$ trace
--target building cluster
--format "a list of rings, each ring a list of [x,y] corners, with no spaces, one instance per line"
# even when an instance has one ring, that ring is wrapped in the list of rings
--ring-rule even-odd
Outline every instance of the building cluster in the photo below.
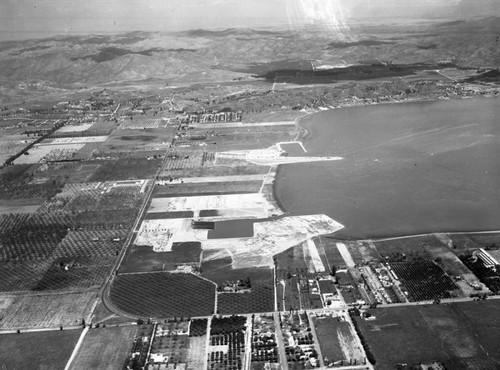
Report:
[[[280,315],[284,340],[286,357],[288,363],[297,362],[302,363],[305,368],[314,368],[319,366],[318,354],[315,348],[313,335],[312,335],[308,317],[306,312],[301,313],[285,314]]]
[[[198,113],[188,114],[179,117],[180,123],[206,123],[229,122],[237,122],[242,120],[242,111],[235,112],[229,112],[207,113]]]
[[[500,265],[499,261],[484,249],[482,248],[476,250],[473,254],[477,259],[481,260],[484,266],[492,270],[497,271],[497,269]]]

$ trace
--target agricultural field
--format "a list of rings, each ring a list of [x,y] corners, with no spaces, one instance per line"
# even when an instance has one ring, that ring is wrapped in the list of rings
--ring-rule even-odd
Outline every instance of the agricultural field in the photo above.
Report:
[[[318,357],[319,355],[315,347],[315,340],[310,327],[309,324],[308,314],[304,311],[299,313],[297,312],[280,314],[280,318],[282,325],[282,329],[285,348],[285,352],[289,369],[297,370],[301,369],[305,369],[319,366]]]
[[[116,257],[62,257],[54,260],[50,267],[45,271],[37,285],[31,289],[35,291],[62,290],[68,291],[94,288],[98,290],[106,278],[110,273]]]
[[[298,283],[296,278],[290,276],[290,279],[285,279],[277,280],[276,285],[277,307],[279,311],[294,310],[301,308],[300,293],[298,287]]]
[[[154,324],[143,324],[141,323],[137,330],[134,338],[132,343],[131,350],[128,357],[126,359],[124,364],[121,368],[125,369],[129,368],[134,369],[141,369],[145,368],[148,358],[148,354],[154,330]]]
[[[471,252],[476,249],[483,248],[500,245],[500,235],[496,233],[486,234],[450,234],[449,237],[452,245],[452,249],[457,255],[473,253]]]
[[[122,152],[127,154],[134,150],[155,149],[166,150],[170,145],[175,134],[176,127],[167,127],[165,128],[151,128],[138,131],[135,129],[125,129],[115,130],[99,148],[100,156],[106,157],[109,153],[116,152]]]
[[[38,284],[42,277],[44,275],[51,265],[51,260],[47,260],[45,261],[16,261],[0,262],[0,292],[17,292],[33,290]]]
[[[372,320],[365,320],[359,316],[355,318],[362,335],[368,344],[376,360],[376,369],[388,369],[393,368],[399,363],[406,363],[412,365],[437,361],[443,362],[446,368],[457,369],[470,369],[475,370],[498,369],[500,365],[500,352],[497,345],[500,339],[498,310],[500,306],[500,302],[496,301],[480,301],[439,305],[391,307],[369,311],[376,318]]]
[[[81,324],[82,320],[87,318],[91,311],[97,298],[97,292],[87,292],[83,293],[73,293],[55,294],[14,296],[4,295],[0,297],[0,330],[11,330],[35,328],[56,328],[61,326],[66,327],[77,326]]]
[[[274,292],[272,279],[268,281],[253,281],[252,286],[249,292],[240,292],[230,293],[220,292],[217,296],[217,308],[219,313],[224,315],[252,313],[257,312],[270,312],[274,311]]]
[[[195,370],[204,368],[206,357],[207,359],[207,350],[208,320],[206,319],[192,319],[190,323],[189,338],[189,346],[187,362],[188,362],[188,369]]]
[[[169,322],[156,324],[155,329],[154,338],[151,346],[149,363],[153,362],[152,358],[157,357],[159,358],[154,363],[162,363],[168,366],[181,367],[186,365],[189,354],[189,347],[190,337],[188,336],[189,328],[189,321],[171,321]],[[152,369],[155,369],[156,365],[152,365]]]
[[[341,312],[336,311],[332,313],[321,315],[322,314],[312,315],[312,320],[320,347],[325,366],[344,365],[356,365],[363,364],[365,359],[364,354],[357,341],[356,334],[350,323]]]
[[[34,173],[40,165],[33,165],[27,164],[25,165],[14,165],[0,169],[0,199],[34,199],[32,198],[48,199],[58,193],[67,179],[58,177],[50,179],[49,181],[34,181]]]
[[[275,324],[273,315],[266,316],[264,315],[252,316],[252,328],[251,351],[251,370],[263,369],[274,364],[276,370],[280,368],[279,362],[280,362],[275,331]]]
[[[135,336],[138,330],[137,325],[132,326],[102,327],[89,330],[86,334],[79,350],[71,365],[70,369],[105,369],[110,370],[121,369],[124,365],[130,352]]]
[[[99,182],[138,179],[149,179],[153,178],[161,163],[161,159],[131,158],[125,158],[123,159],[101,161],[98,169],[93,174],[88,181],[93,182]]]
[[[211,322],[208,355],[208,369],[213,370],[242,370],[244,362],[244,356],[250,354],[245,354],[245,341],[246,331],[252,329],[247,327],[247,318],[242,316],[231,316],[229,317],[214,317]]]
[[[94,173],[100,166],[98,163],[88,162],[71,162],[69,163],[45,164],[45,166],[57,166],[62,169],[64,177],[68,178],[67,179],[67,183],[81,183],[88,182],[91,177]],[[76,156],[77,156],[85,150],[89,144],[87,144],[84,148],[79,151]],[[87,157],[83,158],[87,160]]]
[[[460,288],[465,296],[469,296],[478,292],[471,285],[478,285],[478,277],[461,261],[457,255],[453,253],[453,249],[449,249],[448,244],[452,244],[451,240],[445,236],[441,236],[440,241],[442,243],[424,244],[424,248],[432,255],[434,260],[449,276],[453,278],[455,282]],[[483,286],[481,290],[485,293],[489,291]],[[447,240],[450,243],[444,244]]]
[[[308,267],[305,261],[305,257],[304,250],[302,244],[300,244],[284,251],[274,256],[276,271],[277,280],[293,276],[294,274],[303,273],[307,272]]]
[[[119,310],[138,317],[155,318],[189,317],[208,316],[214,313],[216,288],[214,284],[193,274],[175,273],[146,273],[142,274],[119,274],[115,279],[111,287],[110,294],[111,301]]]
[[[24,369],[43,370],[63,370],[81,334],[81,330],[66,330],[58,331],[37,332],[16,334],[4,334],[0,335],[0,361],[3,368],[9,370],[13,369],[18,370]]]
[[[41,206],[44,201],[43,198],[33,198],[29,199],[2,199],[0,206],[0,215],[5,214],[33,213],[37,211]]]
[[[375,246],[377,250],[383,258],[388,257],[391,259],[395,259],[400,258],[403,253],[409,261],[414,258],[421,258],[432,259],[432,255],[426,250],[425,245],[442,244],[434,235],[427,235],[427,236],[407,238],[403,238],[394,240],[380,241],[374,242]]]
[[[206,335],[207,334],[207,330],[208,320],[206,319],[193,319],[190,321],[189,336],[192,337],[202,337]]]
[[[14,162],[16,165],[40,163],[55,161],[68,160],[73,158],[76,152],[78,152],[86,144],[82,143],[72,143],[64,144],[60,143],[52,144],[49,143],[45,144],[35,144],[29,151],[17,158]]]
[[[144,116],[130,116],[130,118],[124,118],[118,129],[123,130],[134,130],[155,129],[161,127],[166,127],[167,121],[162,120],[161,118],[157,118]]]
[[[201,148],[211,151],[218,152],[236,150],[260,149],[268,147],[278,142],[285,142],[292,141],[296,134],[296,130],[294,125],[284,125],[241,127],[219,127],[210,131],[207,136],[207,129],[201,126],[189,131],[190,137],[205,137],[201,140],[192,140],[180,139],[175,142],[175,146],[187,146],[195,150],[198,145],[202,144]]]
[[[138,209],[130,208],[128,209],[114,209],[97,211],[99,210],[91,210],[77,213],[74,217],[75,226],[84,228],[89,230],[106,229],[114,230],[121,229],[126,229],[131,227],[137,217]]]
[[[207,347],[206,345],[207,339],[205,334],[204,336],[192,337],[189,338],[189,345],[187,361],[188,366],[187,367],[188,370],[196,370],[204,368],[205,360],[207,356]]]
[[[0,139],[0,165],[6,163],[4,162],[13,155],[18,153],[28,145],[32,140],[26,140],[26,138],[19,135],[9,135],[3,136],[5,132],[2,132],[2,136]]]
[[[75,230],[79,220],[70,214],[56,213],[38,213],[34,214],[15,214],[0,216],[0,237],[3,247],[0,251],[1,278],[0,291],[6,292],[23,291],[58,290],[62,289],[73,290],[92,288],[98,288],[110,272],[116,258],[123,245],[127,232],[123,229],[105,230],[101,229],[89,230],[80,228]],[[94,227],[97,220],[93,219]]]
[[[181,184],[175,183],[163,185],[156,185],[153,193],[154,197],[184,196],[191,195],[206,195],[229,194],[254,193],[258,192],[262,184],[262,180],[233,181],[221,179],[221,181],[213,182],[207,182],[191,183],[185,182]]]
[[[72,161],[68,162],[49,162],[34,166],[33,177],[30,183],[43,183],[55,179],[61,179],[65,184],[64,186],[72,182],[80,182],[76,180],[86,181],[88,174],[86,174],[88,168],[97,168],[97,167],[88,166],[81,162],[77,161]]]
[[[139,209],[144,195],[140,186],[118,186],[114,187],[98,186],[96,187],[84,189],[69,196],[64,196],[65,193],[59,194],[54,197],[43,205],[38,211],[46,213],[61,212],[76,213],[97,210],[106,211],[120,209]]]
[[[407,294],[410,301],[421,301],[455,297],[460,295],[460,291],[458,287],[448,275],[434,262],[427,260],[416,260],[409,262],[390,262],[390,266],[403,285],[401,288]]]
[[[251,165],[228,166],[216,165],[214,166],[209,166],[194,168],[186,168],[175,170],[162,171],[158,176],[162,179],[181,179],[186,182],[190,181],[184,179],[188,178],[209,177],[237,176],[252,175],[266,175],[269,171],[269,166]],[[224,181],[224,179],[220,179],[219,181]]]
[[[486,234],[467,234],[468,237],[477,244],[481,247],[484,248],[492,247],[494,250],[496,247],[500,247],[500,234],[498,233],[490,233]]]
[[[355,280],[349,270],[337,270],[335,277],[338,284],[339,292],[343,298],[344,302],[348,304],[361,303],[366,301],[365,296],[361,292],[360,288]]]
[[[277,297],[279,310],[322,308],[324,304],[319,293],[336,293],[335,289],[322,292],[319,290],[318,280],[328,276],[327,272],[330,268],[323,249],[324,247],[319,242],[319,238],[313,238],[315,240],[302,243],[275,256]],[[311,248],[317,248],[315,253],[311,253]],[[316,254],[316,258],[313,258],[312,254]],[[321,272],[317,271],[318,267]]]
[[[178,266],[191,266],[195,269],[199,269],[202,251],[200,242],[181,242],[177,243],[173,243],[171,252],[156,252],[149,246],[144,246],[133,244],[128,248],[127,253],[120,267],[119,272],[141,272],[164,271],[176,271]]]
[[[225,263],[224,259],[218,261],[221,266],[206,264],[202,264],[202,276],[214,282],[217,286],[217,308],[220,314],[226,315],[233,314],[240,314],[258,312],[270,312],[274,311],[274,298],[273,273],[271,269],[261,268],[233,269]],[[238,281],[243,282],[248,282],[243,290],[237,289]]]
[[[71,224],[64,217],[51,215],[26,214],[24,215],[4,215],[2,218],[2,224],[0,234],[0,243],[4,246],[0,251],[0,261],[7,262],[12,260],[17,261],[31,261],[49,258],[60,241],[65,237],[68,232],[68,228]]]
[[[318,281],[316,280],[320,276],[304,273],[287,277],[278,281],[276,286],[277,290],[278,308],[280,310],[288,310],[311,309],[323,308],[324,304],[320,294],[332,292],[324,292],[319,289]],[[324,303],[328,305],[331,304],[331,299]]]
[[[115,130],[119,125],[117,122],[107,120],[104,118],[98,118],[96,122],[95,120],[92,125],[88,130],[88,131],[95,132],[100,132],[102,136],[106,133],[109,134]]]
[[[122,247],[123,241],[126,237],[127,233],[127,229],[110,229],[112,230],[101,229],[91,230],[79,229],[77,230],[70,230],[57,246],[53,252],[52,257],[58,258],[71,257],[91,257],[98,258],[115,257]]]
[[[162,169],[163,171],[176,170],[186,168],[195,168],[205,166],[210,166],[214,165],[215,159],[215,153],[207,152],[196,152],[194,153],[189,151],[187,152],[177,151],[179,152],[169,152],[166,158],[167,158],[165,164]]]
[[[71,133],[82,132],[87,130],[94,124],[92,123],[84,123],[80,124],[76,124],[66,125],[58,129],[55,133],[55,134],[64,133]]]

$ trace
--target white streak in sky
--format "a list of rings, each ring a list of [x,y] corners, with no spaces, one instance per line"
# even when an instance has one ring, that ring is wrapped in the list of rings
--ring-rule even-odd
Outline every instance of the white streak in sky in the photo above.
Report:
[[[347,14],[349,9],[347,5],[350,0],[288,0],[288,4],[287,11],[290,25],[302,24],[308,24],[315,25],[327,28],[340,39],[350,39],[350,30],[346,22]]]

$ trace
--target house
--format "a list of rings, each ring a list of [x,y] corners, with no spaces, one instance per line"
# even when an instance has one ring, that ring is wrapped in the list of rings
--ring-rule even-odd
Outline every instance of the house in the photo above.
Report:
[[[481,248],[480,249],[474,252],[475,257],[481,260],[483,263],[485,267],[492,269],[496,271],[496,266],[500,265],[500,263],[491,255],[485,250],[485,249]]]

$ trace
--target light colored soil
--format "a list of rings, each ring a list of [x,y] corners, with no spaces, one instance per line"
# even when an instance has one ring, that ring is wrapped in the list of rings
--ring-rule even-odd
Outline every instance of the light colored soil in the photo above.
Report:
[[[99,328],[95,328],[88,331],[76,356],[70,368],[71,370],[90,369],[105,369],[112,370],[122,368],[133,344],[134,337],[137,330],[137,326],[132,326],[113,327]]]
[[[78,326],[82,321],[82,319],[87,318],[97,298],[96,292],[88,292],[86,293],[48,294],[44,295],[22,296],[12,296],[12,300],[3,305],[7,307],[0,309],[0,316],[2,319],[0,322],[0,329],[5,330],[12,330],[34,328],[49,328],[74,326]]]
[[[188,362],[188,369],[193,370],[202,369],[204,366],[206,354],[206,342],[207,340],[205,336],[200,337],[189,337],[189,346],[187,362]]]

